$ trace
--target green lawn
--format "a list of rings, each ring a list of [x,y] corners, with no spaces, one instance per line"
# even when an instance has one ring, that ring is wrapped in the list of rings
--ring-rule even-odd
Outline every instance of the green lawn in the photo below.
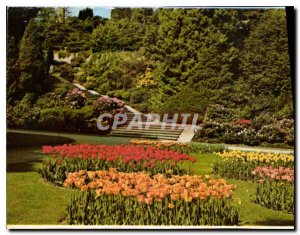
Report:
[[[25,138],[19,137],[22,141],[26,141],[26,137],[27,135],[27,138],[35,138],[35,136],[43,136],[48,138],[54,141],[52,137],[56,137],[56,141],[60,141],[60,144],[64,143],[68,143],[70,139],[71,141],[72,139],[72,144],[81,144],[85,143],[92,144],[102,144],[107,145],[124,144],[128,144],[129,142],[132,138],[124,137],[103,136],[95,135],[83,134],[65,133],[49,132],[45,131],[25,130],[14,130],[12,129],[7,131],[9,133],[14,133],[25,137]],[[66,142],[61,142],[61,138],[66,138],[68,141]],[[45,145],[45,143],[37,145],[40,146]],[[52,141],[51,143],[48,143],[48,145],[51,145]],[[37,146],[36,143],[35,146]]]
[[[39,167],[41,163],[34,162],[30,162],[25,164],[21,163],[17,164],[12,168],[8,164],[7,183],[7,224],[28,224],[32,225],[51,224],[60,224],[63,218],[65,206],[70,198],[72,190],[59,187],[44,182],[36,171]],[[294,219],[293,215],[265,208],[255,204],[250,201],[250,196],[255,190],[255,183],[236,180],[227,180],[237,185],[237,189],[234,195],[234,200],[240,211],[240,225],[293,225]],[[193,166],[196,174],[212,174],[212,164],[221,158],[213,154],[193,154],[197,159]],[[102,143],[114,144],[124,142],[124,143],[129,141],[121,138],[120,142],[117,138],[112,139],[108,138],[107,140],[102,139]],[[76,142],[81,140],[76,139]]]
[[[72,191],[61,187],[57,187],[44,182],[41,179],[37,172],[24,172],[22,173],[7,173],[7,224],[21,224],[40,225],[57,224],[63,218],[65,206],[69,199]]]

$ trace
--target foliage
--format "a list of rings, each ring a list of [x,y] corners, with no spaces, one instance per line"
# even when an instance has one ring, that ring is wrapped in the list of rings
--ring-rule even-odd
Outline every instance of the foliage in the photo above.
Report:
[[[231,204],[229,199],[217,199],[211,198],[204,200],[195,200],[191,202],[177,201],[170,207],[169,199],[165,199],[161,202],[157,202],[150,205],[140,203],[132,197],[124,197],[120,195],[115,196],[113,195],[96,197],[94,192],[87,191],[73,196],[66,210],[66,219],[69,224],[86,225],[187,225],[237,225],[238,221],[238,212]]]
[[[74,82],[73,81],[75,78],[74,71],[75,71],[70,64],[64,63],[65,64],[58,65],[54,67],[54,71],[56,74],[56,72],[60,73],[60,76],[70,82]]]
[[[104,25],[100,25],[93,31],[92,38],[92,48],[94,52],[110,50],[110,51],[123,50],[129,51],[138,50],[142,44],[144,34],[148,17],[152,14],[152,9],[126,9],[128,12],[126,17],[116,17],[115,13],[111,13],[115,16]],[[115,10],[115,12],[119,10]]]
[[[124,51],[126,52],[113,52],[93,53],[90,59],[81,65],[80,69],[76,75],[76,79],[93,89],[104,95],[111,91],[118,90],[122,90],[126,91],[135,86],[136,82],[145,72],[148,64],[147,60],[144,56],[142,51],[138,51],[132,52]]]
[[[108,21],[105,25],[101,25],[94,31],[92,36],[93,44],[93,52],[109,50],[114,51],[118,50],[123,49],[130,51],[138,49],[136,45],[137,41],[141,41],[140,37],[137,33],[140,28],[138,24],[131,24],[129,20],[125,19],[121,19],[120,21]]]
[[[86,20],[89,16],[90,17],[92,18],[93,16],[93,10],[90,8],[86,8],[84,9],[79,11],[78,18],[78,19],[82,20]]]
[[[251,180],[255,177],[251,173],[258,164],[255,162],[246,162],[239,159],[234,159],[236,160],[225,160],[217,162],[213,165],[213,171],[215,175],[218,175],[223,177],[236,179],[245,180]]]
[[[19,57],[19,45],[28,24],[32,18],[36,17],[39,10],[39,8],[27,7],[7,7],[7,49],[6,76],[6,80],[7,100],[10,105],[17,99],[22,99],[24,93],[20,89],[19,85],[20,81],[19,76],[20,76]]]
[[[36,20],[32,19],[27,26],[22,39],[20,43],[19,59],[20,77],[20,88],[24,93],[33,93],[39,95],[43,93],[47,88],[47,82],[49,67],[47,56],[44,51],[43,41],[43,37],[42,33],[43,29]]]
[[[205,94],[207,92],[203,90],[201,91],[196,91],[193,89],[189,88],[185,88],[173,96],[170,97],[166,99],[162,105],[157,109],[161,112],[170,113],[197,113],[201,115],[204,115],[203,109],[204,111],[206,107],[209,102]]]
[[[295,207],[294,198],[294,193],[295,187],[294,182],[289,182],[285,183],[272,180],[264,180],[263,182],[258,184],[255,194],[252,197],[252,201],[255,203],[268,208],[294,214],[294,205]]]
[[[285,118],[291,118],[293,113],[292,108],[288,108],[292,103],[292,94],[289,61],[288,42],[285,11],[277,10],[274,10],[265,12],[251,31],[249,35],[245,40],[244,49],[241,53],[241,61],[240,65],[242,72],[242,78],[237,82],[241,88],[240,92],[236,96],[245,97],[246,101],[239,104],[245,106],[243,110],[247,111],[247,115],[251,118],[262,112],[269,112],[277,115],[286,111],[283,110],[291,110],[285,114]]]
[[[294,127],[284,120],[293,121],[293,109],[285,11],[281,9],[238,9],[160,8],[156,9],[142,8],[113,8],[111,19],[105,19],[93,15],[90,9],[81,10],[79,17],[73,17],[67,14],[67,8],[9,8],[8,10],[7,91],[7,100],[9,105],[19,105],[27,93],[34,94],[34,99],[26,109],[43,109],[34,102],[39,98],[46,92],[52,89],[52,80],[48,79],[49,66],[53,63],[53,50],[81,53],[88,53],[88,56],[77,58],[70,65],[54,66],[54,70],[62,71],[62,76],[70,81],[76,80],[88,88],[95,90],[101,94],[120,98],[142,112],[171,113],[198,113],[203,122],[203,129],[195,136],[195,140],[200,141],[255,145],[266,143],[274,144],[281,143],[294,145]],[[34,115],[18,112],[25,107],[8,107],[10,125],[29,127],[24,120]],[[238,120],[248,120],[252,122],[242,122]],[[18,121],[16,117],[23,119]]]

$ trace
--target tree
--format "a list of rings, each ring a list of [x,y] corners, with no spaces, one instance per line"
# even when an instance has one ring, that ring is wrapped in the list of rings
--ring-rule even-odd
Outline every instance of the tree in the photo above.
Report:
[[[233,80],[233,71],[231,71],[231,64],[238,56],[238,51],[234,44],[230,43],[227,35],[223,29],[229,21],[233,26],[237,20],[230,11],[222,12],[220,10],[206,9],[160,9],[155,12],[154,20],[155,24],[146,29],[147,32],[145,42],[148,47],[146,47],[146,53],[155,63],[158,79],[163,82],[164,93],[173,96],[185,87],[189,87],[197,92],[201,92],[202,88],[206,90],[206,94],[214,103],[225,98],[222,96],[228,92]],[[223,89],[225,91],[220,94],[213,91]],[[231,26],[233,32],[235,28]],[[225,90],[224,85],[227,86]]]
[[[43,44],[44,38],[42,33],[43,29],[41,25],[36,20],[32,19],[27,26],[23,37],[20,43],[20,50],[19,57],[18,61],[20,66],[20,86],[24,93],[33,93],[37,95],[42,94],[47,88],[46,82],[48,77],[49,66],[49,62],[47,60],[48,57],[44,50]]]
[[[93,10],[90,8],[85,8],[87,9],[80,10],[79,14],[78,15],[78,19],[82,20],[86,20],[88,17],[92,18],[93,16]]]
[[[132,9],[130,8],[114,8],[113,10],[112,8],[111,15],[111,19],[114,20],[120,20],[125,18],[130,19],[130,18],[132,14]]]
[[[8,34],[9,36],[13,36],[16,44],[18,44],[22,37],[26,27],[30,20],[31,19],[37,16],[38,12],[40,8],[32,7],[8,7],[7,12],[7,28]]]
[[[285,12],[284,10],[269,10],[264,13],[263,17],[261,17],[258,23],[251,31],[245,42],[244,49],[241,54],[241,60],[242,78],[238,83],[241,91],[240,96],[247,97],[246,102],[246,114],[253,118],[261,112],[281,113],[281,117],[292,117],[293,112],[292,107],[291,81],[289,60],[288,47],[288,43]]]
[[[99,25],[93,33],[93,51],[97,52],[104,50],[122,50],[129,51],[138,50],[143,44],[143,40],[146,29],[147,24],[150,20],[153,14],[153,9],[149,8],[117,8],[112,11],[112,18],[105,24]]]
[[[65,24],[66,20],[66,18],[70,15],[70,11],[68,7],[58,7],[57,10],[58,21],[63,24]]]
[[[22,99],[22,95],[19,89],[19,75],[20,73],[18,61],[19,53],[19,43],[24,33],[26,27],[30,20],[37,15],[40,8],[26,7],[9,7],[7,10],[7,62],[6,66],[7,76],[7,99],[8,103],[12,103],[15,100]]]
[[[92,38],[93,43],[92,48],[94,52],[109,50],[114,51],[119,50],[123,50],[130,51],[137,50],[140,46],[142,41],[142,37],[140,24],[136,22],[131,22],[129,19],[125,18],[117,21],[109,21],[104,25],[100,25],[93,31]]]

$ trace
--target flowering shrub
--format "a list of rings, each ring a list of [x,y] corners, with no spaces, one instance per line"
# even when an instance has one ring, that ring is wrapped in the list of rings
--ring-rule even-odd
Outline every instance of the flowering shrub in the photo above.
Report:
[[[219,144],[206,144],[194,142],[188,143],[181,143],[176,141],[172,141],[152,140],[136,140],[134,139],[130,141],[131,144],[138,145],[150,145],[160,149],[176,151],[177,152],[190,154],[188,153],[206,153],[221,152],[226,149],[225,145]]]
[[[261,206],[294,214],[294,182],[288,182],[276,181],[271,179],[267,179],[257,185],[256,191],[254,195],[252,195],[252,201],[257,204],[261,205]]]
[[[231,206],[230,199],[236,186],[228,184],[222,179],[212,179],[209,175],[204,178],[200,176],[190,176],[186,175],[182,176],[174,175],[167,177],[161,174],[151,176],[145,173],[118,173],[115,168],[108,171],[82,171],[70,173],[63,186],[81,188],[83,192],[78,196],[74,196],[67,208],[67,221],[71,224],[122,224],[139,225],[143,224],[154,225],[229,225],[237,224],[238,220],[238,214],[235,208]]]
[[[181,154],[170,150],[161,150],[151,146],[143,146],[121,145],[115,146],[97,145],[82,144],[78,145],[44,146],[42,150],[44,154],[51,155],[43,161],[43,166],[40,172],[44,179],[60,184],[64,182],[69,172],[73,172],[81,170],[106,170],[112,167],[116,167],[118,171],[127,172],[147,171],[152,174],[163,173],[182,174],[191,172],[190,163],[196,161],[196,159],[185,154]],[[189,167],[184,167],[182,163],[186,161],[189,163]]]
[[[234,124],[237,125],[248,125],[252,123],[252,120],[246,119],[239,119],[235,121]]]
[[[283,119],[267,125],[262,126],[262,128],[258,131],[257,135],[261,142],[276,143],[286,143],[292,145],[294,144],[294,121],[291,119]]]
[[[100,98],[96,100],[93,104],[93,108],[98,114],[106,112],[109,113],[114,114],[119,113],[124,111],[125,103],[122,101],[116,98],[112,98],[108,96],[101,96]]]
[[[215,105],[211,105],[207,108],[204,119],[204,122],[209,121],[215,121],[221,123],[226,122],[230,122],[234,117],[235,116],[233,110],[225,108],[223,105],[217,104],[213,104]]]
[[[213,143],[215,142],[219,143],[221,142],[231,144],[239,144],[241,143],[249,145],[259,145],[260,141],[257,135],[257,131],[255,129],[248,125],[247,126],[238,124],[230,123],[224,122],[226,123],[219,123],[215,121],[208,121],[203,124],[202,129],[197,132],[194,138],[195,141],[208,142]]]
[[[122,101],[116,98],[112,98],[108,96],[101,96],[100,98],[96,100],[93,104],[93,109],[95,114],[98,116],[102,114],[110,114],[113,116],[109,117],[103,117],[101,125],[104,126],[108,126],[108,133],[111,129],[111,127],[113,123],[114,118],[114,114],[115,115],[119,113],[124,113],[124,111],[125,103]]]
[[[72,108],[80,108],[84,106],[84,101],[85,103],[86,98],[85,94],[80,89],[76,88],[75,87],[72,91],[66,94],[66,99],[70,104]]]
[[[294,169],[290,168],[278,167],[280,168],[275,168],[272,166],[268,166],[264,167],[260,166],[258,166],[250,173],[255,176],[259,178],[261,182],[266,178],[269,178],[273,180],[280,181],[286,181],[293,182],[294,180]]]
[[[193,140],[197,141],[215,143],[219,143],[221,142],[231,144],[259,145],[263,143],[268,143],[272,144],[277,143],[283,143],[291,145],[294,145],[294,119],[288,119],[276,120],[269,116],[265,116],[263,115],[258,117],[253,120],[243,119],[234,120],[234,115],[227,109],[221,106],[216,106],[211,114],[211,110],[208,110],[203,121],[202,129],[197,132]]]
[[[257,166],[267,166],[271,165],[274,167],[294,167],[294,155],[282,154],[267,153],[255,152],[229,151],[228,152],[218,153],[218,155],[222,157],[223,161],[216,162],[213,166],[213,170],[215,174],[225,177],[246,180],[253,180],[257,177],[251,172],[253,172]]]

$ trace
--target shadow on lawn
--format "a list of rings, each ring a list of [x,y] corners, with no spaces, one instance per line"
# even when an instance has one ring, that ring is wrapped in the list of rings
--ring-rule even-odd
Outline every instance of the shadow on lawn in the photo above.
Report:
[[[42,163],[42,160],[33,160],[35,161],[31,161],[19,163],[15,163],[7,164],[6,172],[37,172],[38,170],[38,169],[37,165]]]
[[[294,226],[294,220],[287,220],[279,219],[281,220],[271,219],[272,218],[265,220],[261,221],[257,221],[255,224],[259,226],[259,225],[264,226]]]
[[[41,153],[41,149],[43,145],[58,145],[62,144],[71,143],[75,141],[74,139],[66,137],[34,134],[15,133],[7,132],[7,162],[11,162],[6,166],[6,172],[37,172],[42,162],[43,154]]]

